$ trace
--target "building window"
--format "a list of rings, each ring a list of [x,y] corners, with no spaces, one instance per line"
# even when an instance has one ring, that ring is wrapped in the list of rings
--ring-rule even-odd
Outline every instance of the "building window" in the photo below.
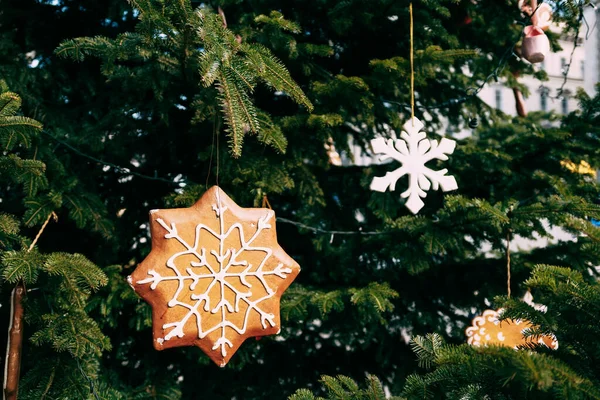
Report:
[[[581,62],[580,69],[581,67],[581,78],[584,79],[585,75],[585,64],[583,59]]]
[[[542,90],[541,94],[540,95],[540,107],[543,112],[547,111],[547,94],[545,90]]]
[[[495,94],[495,99],[496,109],[501,110],[502,110],[502,93],[500,89],[496,89]]]
[[[563,76],[567,75],[567,67],[566,58],[562,57],[561,58],[561,72]]]
[[[542,60],[541,64],[540,62],[540,69],[544,71],[545,71],[546,67],[545,64],[545,60]]]
[[[567,114],[569,112],[568,107],[568,98],[565,96],[563,96],[561,102],[562,112],[563,114]]]

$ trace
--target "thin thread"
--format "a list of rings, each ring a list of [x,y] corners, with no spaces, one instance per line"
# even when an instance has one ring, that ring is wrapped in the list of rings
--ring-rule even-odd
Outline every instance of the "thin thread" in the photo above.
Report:
[[[96,400],[100,400],[100,398],[97,393],[95,387],[93,380],[87,375],[81,366],[78,358],[74,357],[76,361],[79,370],[83,377],[89,382],[90,390]]]
[[[180,182],[176,182],[172,180],[154,176],[154,177],[142,174],[132,171],[128,168],[123,167],[97,158],[87,154],[75,147],[66,142],[55,137],[42,129],[42,133],[48,136],[55,141],[69,149],[75,153],[83,157],[104,165],[112,167],[116,170],[127,174],[136,176],[144,179],[164,182],[175,185],[180,186]]]
[[[53,216],[56,222],[58,218],[55,212],[51,212],[38,232],[33,241],[30,245],[27,251],[28,252],[30,252],[34,247],[41,236],[46,227],[50,221],[50,220]]]
[[[272,209],[272,207],[270,203],[266,194],[263,195],[262,204],[262,208],[265,208]]]
[[[597,26],[598,22],[598,12],[596,6],[590,2],[589,6],[593,8],[596,12],[593,14],[595,15],[595,19],[594,23],[591,28],[590,28],[589,24],[586,19],[584,15],[583,20],[587,27],[585,39],[588,40],[591,34],[593,33]]]
[[[217,143],[216,150],[216,157],[217,161],[216,170],[216,185],[219,186],[219,181],[220,161],[220,153],[219,134],[219,130],[220,128],[219,123],[219,119],[215,122],[216,142]]]
[[[213,129],[212,140],[211,147],[211,151],[209,160],[209,164],[207,174],[205,185],[205,189],[208,190],[208,184],[212,167],[212,163],[214,151],[215,138],[216,134],[216,122],[215,120],[215,125]]]
[[[217,120],[215,122],[216,145],[216,157],[217,161],[216,168],[216,177],[217,193],[217,197],[218,207],[221,208],[222,206],[220,198],[220,193],[221,189],[219,185],[219,178],[220,162],[220,158],[219,135],[219,129],[220,127],[218,126],[219,120],[217,116]],[[222,214],[218,217],[223,218]]]
[[[414,46],[413,23],[413,12],[412,1],[409,5],[410,25],[410,61],[411,73],[410,77],[411,93],[411,120],[414,128],[414,117],[415,119],[414,111],[415,107],[414,92]]]
[[[349,231],[327,230],[315,227],[309,226],[305,224],[280,217],[276,217],[277,222],[289,224],[308,230],[318,233],[326,234],[353,235],[383,235],[396,233],[393,231],[378,232],[376,231]]]
[[[579,14],[574,34],[574,44],[570,54],[569,62],[566,66],[566,70],[563,73],[563,81],[560,88],[557,90],[557,94],[555,98],[556,100],[563,96],[565,86],[567,82],[569,73],[572,65],[575,51],[578,46],[578,42],[580,30],[582,23],[584,15],[584,8],[583,10],[584,1],[579,3]]]
[[[507,271],[507,293],[509,299],[511,296],[511,255],[510,250],[511,234],[511,230],[509,229],[507,233],[506,244],[506,249]]]

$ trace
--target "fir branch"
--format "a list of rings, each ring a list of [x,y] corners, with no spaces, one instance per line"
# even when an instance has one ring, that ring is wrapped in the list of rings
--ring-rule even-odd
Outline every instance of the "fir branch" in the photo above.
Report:
[[[227,126],[226,131],[229,135],[230,148],[233,155],[239,157],[241,153],[244,126],[236,107],[240,104],[235,104],[234,95],[235,88],[230,85],[231,82],[226,78],[224,73],[220,72],[219,79],[217,86],[219,93],[221,102],[221,106]]]
[[[260,129],[258,133],[258,140],[263,143],[272,147],[278,152],[284,154],[286,153],[288,142],[281,129],[279,124],[274,123],[268,114],[261,111],[257,111],[257,119],[260,125]]]
[[[21,106],[21,98],[15,93],[11,92],[6,88],[2,88],[4,89],[0,89],[0,116],[11,116],[15,115]]]
[[[259,24],[263,24],[275,27],[284,31],[287,31],[292,33],[299,34],[301,31],[299,24],[284,18],[283,14],[276,10],[272,10],[268,16],[263,14],[259,15],[254,18],[254,22]]]
[[[23,250],[25,251],[7,251],[3,253],[0,265],[2,272],[2,279],[9,284],[15,284],[21,281],[28,285],[34,284],[37,280],[40,269],[40,265],[44,263],[44,258],[39,252],[35,251]]]
[[[399,294],[391,288],[387,282],[382,284],[372,282],[372,283],[361,289],[350,289],[349,292],[352,295],[351,300],[352,303],[360,306],[372,307],[380,313],[387,311],[392,311],[394,307],[392,302],[390,300],[399,296]]]
[[[251,47],[245,46],[243,50],[248,55],[248,61],[260,75],[263,81],[268,85],[291,96],[296,102],[305,106],[308,111],[312,111],[313,105],[308,99],[299,87],[293,80],[280,60],[275,57],[266,47],[257,44]]]
[[[335,377],[323,375],[320,380],[327,393],[327,398],[315,397],[308,389],[299,389],[287,400],[382,400],[386,399],[393,400],[401,400],[401,398],[393,396],[389,397],[386,396],[381,381],[373,375],[367,374],[365,381],[364,388],[362,388],[352,379],[346,376],[340,375]]]
[[[444,343],[442,337],[437,334],[429,334],[426,336],[416,336],[411,340],[410,345],[413,352],[417,355],[419,367],[430,368],[435,361],[437,356],[437,352],[440,351]]]

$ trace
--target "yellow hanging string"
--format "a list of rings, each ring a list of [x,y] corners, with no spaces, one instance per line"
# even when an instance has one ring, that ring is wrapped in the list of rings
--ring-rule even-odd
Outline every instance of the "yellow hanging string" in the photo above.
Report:
[[[51,212],[40,229],[32,242],[26,252],[30,252],[35,246],[42,234],[48,224],[53,217],[56,222],[58,219],[58,217],[55,212]]]
[[[510,251],[511,235],[511,230],[509,229],[507,234],[506,241],[506,257],[507,279],[507,293],[509,299],[511,296],[511,255]]]
[[[410,78],[411,90],[411,120],[414,128],[414,110],[415,106],[414,93],[414,48],[413,25],[413,14],[412,1],[409,5],[410,23],[410,60],[411,74]]]
[[[263,195],[262,204],[262,208],[265,208],[272,209],[272,207],[268,199],[266,194]]]

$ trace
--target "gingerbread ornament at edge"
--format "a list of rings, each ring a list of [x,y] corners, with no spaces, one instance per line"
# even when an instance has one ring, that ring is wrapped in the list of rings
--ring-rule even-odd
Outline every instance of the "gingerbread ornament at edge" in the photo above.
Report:
[[[466,329],[467,340],[468,344],[478,347],[482,345],[497,345],[509,347],[516,349],[521,346],[538,343],[555,350],[558,348],[558,342],[555,336],[544,335],[537,337],[526,336],[525,331],[534,327],[528,320],[514,320],[508,319],[500,322],[499,317],[502,310],[485,310],[482,315],[475,317],[472,321],[472,325]]]
[[[299,273],[300,267],[277,243],[274,211],[267,209],[241,208],[218,187],[214,185],[190,208],[151,210],[150,225],[153,249],[128,278],[130,285],[152,308],[154,347],[158,350],[181,346],[199,346],[218,366],[225,366],[246,338],[276,334],[280,331],[279,309],[281,296]]]

